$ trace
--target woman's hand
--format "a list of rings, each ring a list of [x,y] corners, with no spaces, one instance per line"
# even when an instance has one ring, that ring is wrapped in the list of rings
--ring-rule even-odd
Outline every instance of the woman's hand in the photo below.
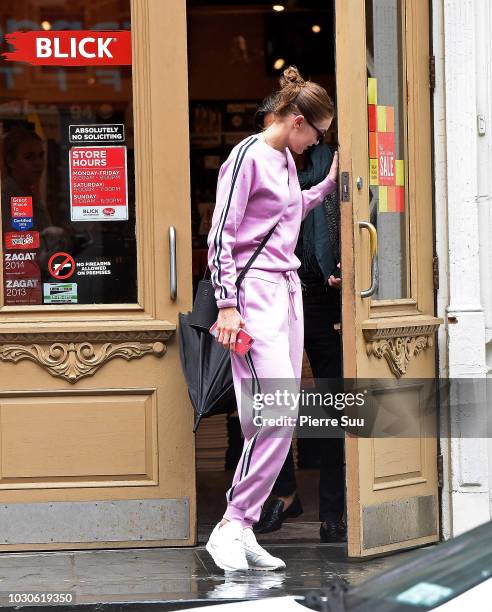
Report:
[[[338,163],[339,155],[337,150],[334,154],[332,162],[328,176],[329,176],[329,178],[335,182],[337,182],[338,172]]]
[[[245,327],[245,322],[236,308],[232,307],[220,309],[217,321],[217,332],[216,339],[225,349],[235,350],[236,337],[239,329]]]

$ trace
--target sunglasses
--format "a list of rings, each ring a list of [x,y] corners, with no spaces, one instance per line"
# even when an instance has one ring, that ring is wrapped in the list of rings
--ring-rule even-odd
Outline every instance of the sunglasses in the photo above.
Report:
[[[304,117],[306,121],[316,132],[318,138],[318,142],[323,141],[324,138],[326,134],[327,130],[321,130],[314,125],[305,115]]]

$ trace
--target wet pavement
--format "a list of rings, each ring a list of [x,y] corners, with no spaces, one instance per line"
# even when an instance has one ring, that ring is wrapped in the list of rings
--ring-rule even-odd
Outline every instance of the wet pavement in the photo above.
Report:
[[[330,580],[337,578],[353,586],[418,555],[425,555],[433,546],[368,560],[348,559],[345,544],[320,544],[317,493],[318,470],[303,470],[297,473],[299,493],[305,510],[299,518],[287,520],[280,531],[258,536],[258,540],[273,554],[285,560],[288,568],[282,572],[250,572],[225,574],[215,566],[204,545],[216,522],[223,512],[225,501],[224,493],[232,477],[232,473],[198,473],[197,486],[198,508],[198,546],[191,548],[163,548],[4,553],[0,555],[0,607],[8,605],[6,594],[10,592],[36,592],[71,591],[77,604],[99,604],[97,610],[134,612],[174,610],[220,602],[291,595],[303,596],[317,589],[325,588]]]
[[[174,610],[182,608],[184,602],[190,602],[189,606],[212,602],[219,602],[290,595],[305,595],[313,590],[325,587],[328,581],[334,577],[342,578],[350,584],[358,584],[368,578],[416,555],[424,555],[429,548],[409,551],[377,559],[362,561],[347,559],[344,544],[329,544],[299,543],[267,545],[268,550],[286,561],[287,569],[282,572],[250,572],[225,574],[217,569],[202,545],[186,549],[169,548],[75,551],[36,553],[12,553],[0,555],[0,587],[3,607],[7,605],[5,594],[9,592],[37,592],[72,591],[77,604],[129,602],[165,602],[166,606],[159,609]]]

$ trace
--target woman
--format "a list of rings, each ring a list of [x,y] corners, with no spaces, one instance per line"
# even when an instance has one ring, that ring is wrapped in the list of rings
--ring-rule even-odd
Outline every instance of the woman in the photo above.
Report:
[[[250,136],[236,146],[220,170],[217,191],[217,201],[208,238],[208,259],[219,312],[217,323],[217,341],[230,350],[232,370],[244,442],[244,446],[227,499],[227,510],[211,534],[206,547],[217,565],[224,570],[280,569],[286,566],[281,559],[273,557],[256,542],[252,527],[259,519],[261,508],[277,477],[291,444],[292,427],[281,431],[273,427],[255,425],[253,412],[241,405],[241,380],[259,390],[259,379],[277,379],[300,380],[303,349],[303,325],[301,287],[296,271],[300,263],[294,253],[302,219],[330,193],[335,190],[338,165],[336,154],[327,177],[309,190],[301,191],[291,150],[300,154],[323,138],[333,119],[334,106],[326,91],[318,84],[303,80],[296,68],[290,67],[283,72],[278,100],[274,110],[275,120],[261,135]],[[237,296],[235,283],[237,276],[261,241],[274,226],[274,232],[246,276]],[[244,327],[256,340],[246,358],[234,354],[237,331]]]
[[[334,324],[340,322],[340,292],[341,280],[338,276],[339,248],[339,213],[337,193],[332,193],[324,200],[323,205],[312,209],[302,222],[295,253],[301,262],[298,272],[302,287],[304,322],[304,345],[315,380],[341,377],[341,345],[339,333],[334,330]],[[316,452],[320,458],[319,501],[320,537],[322,542],[345,541],[346,529],[344,521],[344,477],[343,438],[298,440],[300,455],[304,449]],[[255,533],[269,533],[280,529],[285,518],[300,516],[303,510],[298,494],[292,450],[290,450],[272,490],[272,499],[263,507],[260,520],[254,527]],[[323,179],[326,166],[331,164],[333,153],[328,145],[321,142],[301,155],[294,154],[300,185],[306,190]],[[275,120],[276,93],[263,100],[255,115],[255,122],[260,132]]]
[[[10,199],[14,196],[31,196],[33,205],[33,227],[40,232],[51,225],[50,215],[41,200],[41,180],[45,167],[45,155],[43,142],[38,134],[24,126],[16,126],[9,131],[4,138],[3,145],[4,170],[2,178],[2,200],[3,222],[4,232],[10,228]]]

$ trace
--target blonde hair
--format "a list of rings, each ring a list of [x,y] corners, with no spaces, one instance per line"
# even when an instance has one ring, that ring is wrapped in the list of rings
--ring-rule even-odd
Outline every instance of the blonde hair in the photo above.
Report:
[[[284,70],[280,80],[281,89],[278,93],[274,110],[275,114],[279,116],[284,116],[292,112],[302,114],[312,123],[317,123],[334,117],[335,113],[334,103],[324,88],[320,85],[314,82],[304,80],[295,66],[290,66]]]

